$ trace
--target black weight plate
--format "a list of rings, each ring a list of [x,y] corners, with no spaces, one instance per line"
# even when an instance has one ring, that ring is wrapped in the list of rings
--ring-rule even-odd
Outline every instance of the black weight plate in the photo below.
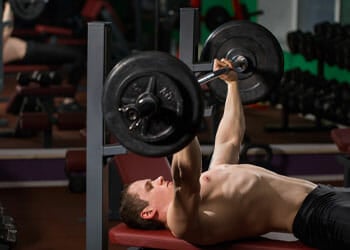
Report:
[[[160,72],[153,72],[147,73],[143,72],[140,74],[133,74],[130,78],[119,85],[117,99],[122,101],[120,107],[124,113],[124,122],[126,123],[130,130],[134,130],[132,134],[139,139],[148,142],[159,142],[167,139],[175,131],[177,127],[176,125],[179,118],[184,114],[183,105],[183,100],[180,89],[178,89],[173,79]]]
[[[13,11],[14,15],[24,20],[32,20],[38,17],[43,11],[45,7],[48,0],[9,0],[9,2]]]
[[[116,64],[108,75],[105,82],[103,97],[103,110],[107,128],[114,134],[118,141],[129,150],[141,155],[153,157],[164,156],[172,154],[181,149],[193,139],[198,128],[202,117],[203,108],[201,92],[196,79],[192,71],[181,61],[167,53],[158,51],[145,51],[125,58]],[[144,115],[142,116],[143,109],[138,108],[138,100],[151,88],[151,97],[156,97],[158,107],[155,111],[151,108],[152,112],[147,113],[147,108]],[[139,126],[135,126],[135,121],[139,121]]]
[[[232,56],[241,55],[247,58],[249,66],[247,70],[238,74],[239,82],[239,89],[242,103],[245,104],[255,103],[264,99],[271,89],[277,85],[282,77],[284,68],[283,53],[279,43],[271,32],[261,25],[245,20],[231,21],[220,26],[212,32],[206,41],[203,48],[200,59],[202,62],[211,61],[215,58],[227,58],[232,59]],[[208,83],[209,88],[219,101],[225,102],[227,89],[226,85],[221,79],[216,79]]]
[[[209,30],[212,31],[216,28],[232,19],[232,18],[228,12],[224,7],[220,6],[212,6],[207,12],[205,16],[205,22]]]

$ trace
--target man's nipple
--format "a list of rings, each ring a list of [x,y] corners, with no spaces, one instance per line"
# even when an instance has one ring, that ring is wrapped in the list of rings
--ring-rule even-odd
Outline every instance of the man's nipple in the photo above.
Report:
[[[202,180],[208,182],[210,181],[210,179],[208,175],[204,174],[203,176],[202,174]]]

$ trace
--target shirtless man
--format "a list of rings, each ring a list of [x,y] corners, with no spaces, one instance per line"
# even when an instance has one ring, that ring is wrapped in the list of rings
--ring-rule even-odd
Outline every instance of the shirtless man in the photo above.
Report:
[[[209,170],[202,173],[201,168],[202,164],[199,144],[196,138],[183,149],[174,155],[171,167],[173,181],[167,181],[162,177],[152,180],[140,180],[133,183],[124,190],[120,211],[121,218],[128,226],[144,229],[168,228],[174,236],[195,244],[204,245],[209,245],[232,240],[258,236],[272,231],[293,233],[303,242],[311,246],[329,249],[350,249],[350,191],[318,185],[305,180],[283,176],[260,167],[248,164],[238,164],[240,147],[245,131],[245,121],[237,85],[237,77],[233,70],[220,78],[227,83],[228,89],[223,116],[220,122],[215,139],[215,146]],[[220,60],[214,60],[214,70],[227,66],[232,67],[231,62],[225,59]],[[336,207],[346,199],[347,205]],[[335,221],[337,220],[344,223],[340,227]],[[320,214],[332,212],[328,217]],[[312,213],[306,210],[310,207],[314,209]]]

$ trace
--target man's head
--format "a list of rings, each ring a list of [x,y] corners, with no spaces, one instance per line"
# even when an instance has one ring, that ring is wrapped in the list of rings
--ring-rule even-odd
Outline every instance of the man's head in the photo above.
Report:
[[[134,182],[125,188],[122,193],[120,211],[120,216],[123,222],[129,226],[134,228],[145,229],[160,229],[165,227],[167,210],[169,205],[173,198],[173,182],[165,181],[163,177],[159,177],[154,180],[147,179]]]

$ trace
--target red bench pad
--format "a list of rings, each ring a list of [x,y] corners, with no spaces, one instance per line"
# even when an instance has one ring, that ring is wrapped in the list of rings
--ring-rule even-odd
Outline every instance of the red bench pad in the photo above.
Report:
[[[334,142],[337,146],[340,151],[346,153],[350,153],[350,128],[336,128],[338,129],[333,129],[331,132],[331,137]]]
[[[32,64],[34,65],[28,64],[29,65],[23,64],[7,64],[5,65],[4,66],[4,73],[11,73],[24,72],[43,71],[47,71],[55,69],[59,68],[58,67],[57,65],[41,65]]]
[[[167,230],[138,230],[127,227],[123,222],[109,229],[109,239],[110,243],[125,246],[152,248],[158,249],[179,250],[213,250],[217,249],[224,250],[290,250],[294,249],[303,250],[310,250],[315,249],[306,246],[298,241],[283,241],[266,239],[261,237],[247,241],[243,241],[229,242],[208,247],[202,247],[196,246],[175,237]]]

